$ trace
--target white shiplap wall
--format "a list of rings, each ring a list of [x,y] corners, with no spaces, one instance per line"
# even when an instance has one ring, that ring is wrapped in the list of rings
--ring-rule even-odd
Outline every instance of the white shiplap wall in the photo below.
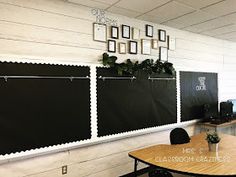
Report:
[[[86,7],[60,0],[0,0],[0,57],[2,61],[35,62],[73,64],[99,64],[98,60],[106,49],[106,43],[96,42],[92,40],[92,24],[96,18],[91,13],[91,9]],[[157,143],[167,143],[169,130],[159,132],[116,141],[93,146],[86,147],[64,152],[15,162],[9,162],[0,166],[0,177],[20,177],[24,176],[39,177],[52,177],[61,175],[61,166],[65,164],[68,165],[68,176],[73,177],[94,176],[98,177],[117,176],[131,171],[133,166],[131,159],[127,155],[128,152],[135,149]],[[176,38],[176,50],[169,53],[169,61],[174,63],[175,68],[179,70],[200,71],[219,72],[219,94],[220,100],[232,98],[236,98],[236,82],[234,78],[236,62],[236,44],[229,42],[174,29],[164,26],[134,19],[118,15],[107,13],[108,18],[117,20],[118,25],[125,24],[141,29],[141,35],[144,39],[144,34],[145,24],[152,24],[155,28],[155,37],[157,37],[157,29],[161,28],[166,30],[168,34]],[[140,42],[139,44],[139,55],[122,55],[116,54],[121,62],[128,58],[142,60],[148,57],[140,54]],[[152,50],[152,58],[158,59],[158,50]],[[195,131],[194,126],[187,127],[191,136]]]

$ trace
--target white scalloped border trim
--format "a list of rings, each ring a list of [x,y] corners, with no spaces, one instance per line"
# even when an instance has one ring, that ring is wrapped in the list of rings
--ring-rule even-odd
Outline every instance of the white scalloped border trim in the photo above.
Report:
[[[86,66],[90,68],[90,104],[91,126],[91,139],[89,139],[60,144],[44,147],[13,153],[2,155],[0,155],[0,164],[23,159],[30,158],[42,155],[44,155],[66,151],[70,151],[70,150],[82,147],[87,146],[113,141],[134,136],[144,135],[145,134],[172,129],[176,127],[182,126],[188,126],[196,123],[197,120],[188,121],[184,122],[180,122],[174,123],[166,125],[140,129],[122,133],[109,135],[108,136],[98,137],[98,132],[97,126],[98,128],[97,115],[97,75],[96,68],[109,68],[101,64],[87,63],[82,63],[78,61],[69,62],[64,59],[52,61],[54,60],[52,58],[26,57],[11,56],[7,55],[7,56],[0,55],[0,62],[17,63],[40,64],[58,65],[71,66]],[[177,106],[177,115],[179,110]],[[177,84],[180,81],[176,80]],[[178,98],[177,103],[178,105]]]

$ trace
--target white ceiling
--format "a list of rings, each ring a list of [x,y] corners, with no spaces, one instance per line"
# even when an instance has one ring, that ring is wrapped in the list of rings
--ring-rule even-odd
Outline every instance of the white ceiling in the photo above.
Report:
[[[110,12],[119,14],[134,18],[162,24],[168,26],[180,29],[210,36],[222,39],[230,40],[236,42],[236,0],[67,0],[74,3],[81,4],[86,6],[99,8],[104,9]]]

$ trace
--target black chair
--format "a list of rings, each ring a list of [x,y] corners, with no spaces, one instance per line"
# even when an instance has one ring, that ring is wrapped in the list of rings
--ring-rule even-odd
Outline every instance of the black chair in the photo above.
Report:
[[[190,142],[190,138],[187,132],[182,128],[177,128],[173,129],[170,133],[170,143],[174,145],[175,144],[183,144],[188,143]]]
[[[155,169],[151,171],[148,173],[148,176],[151,177],[173,177],[173,176],[170,172],[163,170],[159,169]]]

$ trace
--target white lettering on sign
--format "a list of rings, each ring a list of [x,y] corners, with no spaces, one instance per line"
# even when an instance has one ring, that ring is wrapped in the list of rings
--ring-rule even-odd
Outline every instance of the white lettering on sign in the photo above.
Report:
[[[199,85],[196,86],[196,91],[203,91],[207,90],[205,82],[206,81],[206,77],[198,77]]]
[[[104,10],[98,9],[92,9],[91,11],[92,15],[96,16],[96,22],[99,23],[110,25],[115,26],[119,25],[117,23],[117,20],[112,19],[108,17],[106,17],[106,14]]]

